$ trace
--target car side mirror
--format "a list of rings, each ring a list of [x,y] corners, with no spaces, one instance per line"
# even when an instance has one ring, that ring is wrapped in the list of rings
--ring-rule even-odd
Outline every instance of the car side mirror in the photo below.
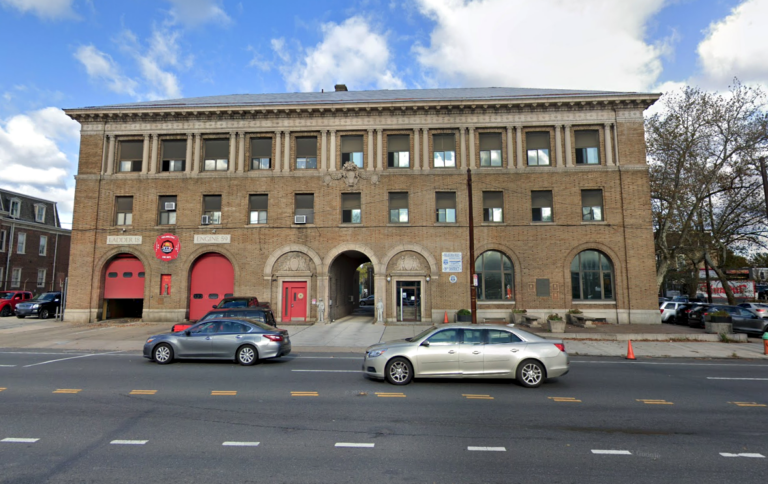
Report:
[[[185,330],[184,332],[185,336],[190,336],[190,334],[191,334],[189,330]]]
[[[427,340],[426,340],[422,342],[420,346],[422,346],[429,347],[430,345],[429,341]]]

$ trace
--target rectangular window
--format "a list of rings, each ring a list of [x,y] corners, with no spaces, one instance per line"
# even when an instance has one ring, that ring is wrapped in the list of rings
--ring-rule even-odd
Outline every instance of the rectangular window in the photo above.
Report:
[[[502,139],[500,133],[480,133],[479,137],[480,153],[480,167],[502,167]]]
[[[582,221],[604,221],[603,204],[603,197],[601,188],[596,190],[582,190]]]
[[[389,219],[390,223],[409,223],[408,192],[393,192],[389,194],[389,211],[390,215]]]
[[[387,135],[387,144],[388,168],[409,168],[410,164],[410,135]]]
[[[10,201],[10,216],[14,218],[19,218],[20,216],[21,205],[21,201],[17,199],[15,199]]]
[[[35,221],[39,223],[44,223],[45,219],[45,213],[46,209],[45,205],[35,204],[34,207],[35,217]]]
[[[22,232],[21,231],[18,235],[17,244],[17,254],[25,254],[26,238],[26,234]]]
[[[11,283],[11,287],[19,287],[21,282],[22,269],[20,268],[15,268],[12,270]]]
[[[162,162],[161,171],[166,172],[183,172],[186,167],[186,160],[187,140],[162,140]]]
[[[116,206],[116,225],[132,225],[132,213],[133,197],[116,197],[115,208]]]
[[[346,223],[361,224],[361,193],[342,193],[342,223]]]
[[[176,207],[177,200],[177,196],[160,196],[158,199],[158,225],[175,225],[177,220],[177,205]]]
[[[363,147],[364,141],[364,137],[355,135],[356,136],[341,136],[341,156],[342,166],[347,162],[352,162],[360,168],[363,168],[363,157],[364,151]]]
[[[550,132],[526,132],[526,145],[528,166],[546,166],[550,165]]]
[[[599,134],[597,130],[576,130],[575,134],[576,164],[599,164]]]
[[[305,216],[307,224],[314,224],[314,194],[295,194],[295,216]]]
[[[41,234],[40,238],[39,251],[39,255],[42,256],[46,256],[47,252],[47,236]]]
[[[41,288],[46,286],[45,285],[46,279],[46,274],[47,270],[45,269],[38,269],[37,276],[37,287]]]
[[[251,138],[251,170],[267,170],[271,168],[272,146],[272,138]]]
[[[266,194],[249,195],[249,207],[250,219],[249,217],[250,224],[268,224],[268,219],[267,215],[268,211],[268,195]]]
[[[447,223],[456,223],[456,196],[455,192],[436,192],[436,222]]]
[[[531,191],[532,222],[553,222],[553,198],[552,191]]]
[[[208,217],[209,224],[221,224],[221,215],[222,195],[209,195],[207,196],[203,196],[203,215]]]
[[[435,168],[444,167],[450,167],[452,168],[456,166],[455,153],[455,135],[451,133],[447,134],[436,134],[432,136],[433,142],[433,154],[434,166]]]
[[[141,172],[143,155],[143,149],[144,141],[121,141],[119,144],[119,172]]]
[[[204,139],[204,171],[228,171],[229,144],[229,139]]]
[[[296,140],[296,169],[317,169],[317,136],[311,137],[297,137]]]
[[[7,233],[5,230],[1,230],[3,231],[0,231],[0,252],[5,252],[6,242]],[[0,278],[2,277],[2,273],[0,271]]]
[[[483,222],[496,222],[498,223],[503,222],[503,192],[498,191],[494,192],[483,192]]]

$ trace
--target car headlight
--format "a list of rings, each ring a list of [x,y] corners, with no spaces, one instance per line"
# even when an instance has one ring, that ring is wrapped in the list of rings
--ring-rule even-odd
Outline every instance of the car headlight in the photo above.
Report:
[[[388,350],[386,349],[382,349],[378,350],[375,350],[370,352],[368,355],[369,358],[372,358],[380,356],[383,354]]]
[[[154,338],[148,338],[148,341],[147,339],[146,344],[148,344],[154,341],[156,339]]]
[[[37,309],[41,306],[38,304],[34,304],[33,306],[32,304],[32,309]]]

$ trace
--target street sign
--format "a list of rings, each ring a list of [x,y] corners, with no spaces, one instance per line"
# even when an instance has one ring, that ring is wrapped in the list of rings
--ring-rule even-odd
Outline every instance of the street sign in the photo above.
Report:
[[[462,272],[462,252],[442,252],[442,272],[449,272],[447,273],[456,272]]]

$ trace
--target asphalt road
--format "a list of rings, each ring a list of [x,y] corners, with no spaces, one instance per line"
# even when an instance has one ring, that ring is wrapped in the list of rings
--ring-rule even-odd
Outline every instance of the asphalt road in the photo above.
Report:
[[[301,482],[314,483],[375,482],[533,482],[564,483],[671,482],[682,483],[763,482],[768,469],[768,365],[764,362],[708,360],[646,360],[633,362],[608,358],[572,358],[572,372],[533,391],[505,381],[417,381],[403,388],[366,379],[359,373],[361,358],[347,354],[301,354],[247,368],[224,362],[182,362],[160,367],[136,354],[102,354],[4,349],[0,353],[0,483],[206,482]]]

